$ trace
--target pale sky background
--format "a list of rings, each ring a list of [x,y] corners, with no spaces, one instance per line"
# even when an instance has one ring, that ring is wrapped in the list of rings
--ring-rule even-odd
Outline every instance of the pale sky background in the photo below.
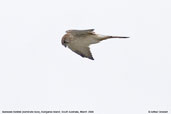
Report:
[[[96,114],[148,114],[148,110],[163,110],[171,112],[171,23],[171,2],[167,0],[82,0],[1,0],[0,3],[0,110],[94,110]],[[94,28],[96,33],[107,35],[113,35],[130,36],[130,39],[115,39],[107,40],[91,46],[91,50],[95,59],[94,61],[81,57],[61,45],[61,38],[67,29],[89,29]]]

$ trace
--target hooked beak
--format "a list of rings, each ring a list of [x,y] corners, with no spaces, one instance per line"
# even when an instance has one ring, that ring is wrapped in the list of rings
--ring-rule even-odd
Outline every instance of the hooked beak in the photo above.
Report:
[[[64,47],[68,46],[67,45],[64,38],[63,37],[61,42]]]
[[[62,42],[62,45],[66,48],[67,47],[67,43],[65,42],[66,41]]]

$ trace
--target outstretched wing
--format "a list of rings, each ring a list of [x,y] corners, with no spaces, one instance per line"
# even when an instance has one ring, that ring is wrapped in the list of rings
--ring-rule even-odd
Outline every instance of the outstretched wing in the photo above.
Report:
[[[67,46],[74,52],[78,54],[82,57],[84,57],[88,58],[92,60],[94,60],[94,59],[91,53],[90,48],[86,46],[82,46],[74,44],[71,44]]]
[[[66,33],[70,33],[71,34],[74,36],[82,36],[92,34],[94,34],[93,30],[94,32],[94,29],[88,29],[86,30],[67,30]]]

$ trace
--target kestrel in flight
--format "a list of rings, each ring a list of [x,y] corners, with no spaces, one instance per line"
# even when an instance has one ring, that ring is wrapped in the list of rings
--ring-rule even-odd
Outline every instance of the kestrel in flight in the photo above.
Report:
[[[67,30],[65,35],[63,36],[61,42],[63,46],[64,44],[64,46],[69,48],[74,52],[78,54],[83,57],[90,58],[88,59],[94,60],[93,56],[92,55],[90,50],[89,45],[98,43],[99,42],[103,40],[109,39],[112,38],[128,38],[130,37],[115,36],[111,36],[105,35],[95,34],[94,29],[89,29],[87,30]]]

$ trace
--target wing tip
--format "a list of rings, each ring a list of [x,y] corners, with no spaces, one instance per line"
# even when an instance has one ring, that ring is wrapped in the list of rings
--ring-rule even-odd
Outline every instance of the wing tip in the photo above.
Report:
[[[87,58],[91,60],[93,60],[95,59],[91,56],[82,56],[83,58]]]
[[[91,59],[89,60],[94,60],[94,58],[92,57],[81,56],[81,57]]]
[[[94,58],[93,57],[89,57],[90,60],[94,60]]]
[[[93,31],[96,29],[89,29],[87,30]]]

